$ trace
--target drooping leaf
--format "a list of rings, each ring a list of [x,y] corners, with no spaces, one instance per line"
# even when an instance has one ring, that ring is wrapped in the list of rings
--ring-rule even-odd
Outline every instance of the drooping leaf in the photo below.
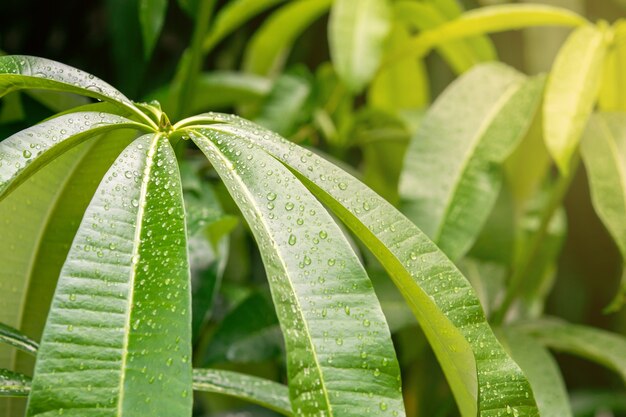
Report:
[[[330,45],[331,58],[339,76],[348,87],[355,93],[359,93],[373,77],[379,66],[384,50],[386,41],[391,29],[391,22],[392,14],[390,0],[334,0],[330,15],[328,36]]]
[[[513,358],[521,367],[528,379],[532,387],[541,417],[573,417],[566,388],[558,366],[548,351],[531,337],[518,332],[514,328],[503,331],[506,343],[510,350]]]
[[[593,115],[589,122],[581,143],[581,153],[589,179],[593,206],[596,212],[615,242],[622,256],[622,260],[626,260],[626,225],[624,221],[626,214],[626,118],[620,113],[606,113]],[[619,309],[626,299],[626,274],[623,279],[620,290],[609,309],[614,310]]]
[[[26,397],[30,392],[30,378],[22,374],[17,373],[4,369],[0,369],[0,397]]]
[[[271,15],[263,25],[255,34],[249,43],[244,54],[243,63],[243,69],[248,72],[264,75],[275,73],[284,63],[286,56],[299,35],[329,9],[332,0],[300,0],[286,5]]]
[[[253,132],[262,128],[253,124],[248,130],[220,124],[211,126],[190,128],[189,133],[220,175],[250,225],[261,250],[277,314],[285,338],[291,401],[297,415],[361,416],[374,409],[404,415],[400,386],[400,375],[388,328],[367,275],[342,233],[324,208],[282,164],[262,151],[246,138],[256,137]],[[263,168],[263,176],[251,165]],[[194,124],[195,118],[191,118],[184,123]]]
[[[94,136],[115,129],[128,127],[129,128],[145,129],[145,126],[122,117],[105,113],[85,112],[72,113],[52,119],[19,132],[0,142],[0,201],[9,194],[35,172],[47,164],[60,154]]]
[[[539,104],[544,82],[542,78],[527,79],[515,71],[501,64],[485,64],[467,73],[451,86],[434,104],[424,118],[407,151],[400,183],[400,193],[405,203],[405,213],[417,225],[453,260],[457,260],[469,249],[481,230],[497,198],[502,182],[502,163],[525,133]]]
[[[39,416],[59,412],[71,416],[117,416],[144,413],[156,416],[189,415],[191,411],[191,334],[189,273],[182,192],[174,153],[166,137],[159,134],[147,134],[134,141],[119,157],[105,176],[86,212],[61,273],[39,351],[27,416]]]
[[[276,5],[286,1],[287,0],[235,0],[229,2],[217,15],[213,24],[210,30],[204,39],[202,44],[202,48],[205,53],[209,52],[218,43],[225,37],[241,26],[244,23],[255,16]]]
[[[38,348],[38,344],[27,336],[23,334],[17,330],[11,327],[4,324],[0,323],[0,343],[8,344],[17,348],[25,352],[32,354],[36,354]]]
[[[535,338],[544,345],[552,349],[581,357],[597,363],[616,372],[622,379],[626,383],[626,346],[626,340],[624,336],[599,329],[569,323],[555,319],[544,319],[517,326],[516,328]]]
[[[167,0],[139,0],[139,19],[142,31],[143,41],[144,58],[147,59],[151,56],[160,33],[164,22],[167,9]]]
[[[83,71],[48,59],[21,55],[0,56],[0,97],[12,91],[24,89],[41,89],[74,93],[110,102],[126,108],[152,124],[142,112],[138,110],[130,100],[117,90],[105,82]]]
[[[557,55],[547,82],[543,111],[544,123],[544,137],[548,150],[561,172],[565,175],[569,172],[571,158],[576,150],[588,119],[592,111],[599,92],[603,62],[607,46],[604,32],[591,26],[582,26],[572,33]]]
[[[504,413],[508,406],[520,416],[538,416],[531,388],[519,368],[503,350],[485,319],[478,300],[466,279],[435,245],[416,227],[392,206],[353,177],[318,156],[244,120],[232,116],[211,113],[190,119],[181,124],[214,123],[225,123],[230,125],[216,125],[211,128],[227,131],[238,131],[236,125],[245,126],[239,136],[244,138],[256,130],[258,134],[250,136],[248,146],[260,146],[295,172],[308,188],[348,226],[378,258],[404,296],[427,336],[447,377],[463,416],[494,416]]]
[[[289,391],[288,387],[278,383],[264,379],[230,371],[211,369],[193,369],[193,389],[199,391],[217,393],[231,396],[254,403],[275,411],[286,416],[293,416],[291,405],[289,398]]]

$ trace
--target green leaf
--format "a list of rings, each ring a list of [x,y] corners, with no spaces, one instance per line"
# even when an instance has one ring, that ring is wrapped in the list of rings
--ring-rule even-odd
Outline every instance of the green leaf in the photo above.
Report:
[[[623,261],[626,261],[626,224],[624,220],[626,213],[626,117],[620,113],[593,114],[589,122],[581,143],[581,153],[589,179],[592,202],[595,210],[615,242],[619,250]],[[621,306],[626,298],[626,275],[623,275],[621,289],[609,309],[616,310]]]
[[[570,161],[578,146],[579,141],[598,96],[605,53],[607,48],[604,32],[591,26],[583,26],[574,31],[567,40],[557,55],[547,83],[543,109],[544,125],[544,138],[549,152],[563,175],[567,175],[570,168]]]
[[[28,396],[30,392],[30,378],[22,374],[17,373],[4,369],[0,369],[0,397],[19,397]]]
[[[626,346],[626,340],[623,336],[598,329],[569,323],[554,319],[547,319],[516,326],[520,331],[530,335],[549,348],[581,357],[597,363],[614,371],[621,376],[622,380],[626,383]]]
[[[548,351],[532,338],[517,331],[513,328],[504,330],[506,344],[509,348],[513,358],[520,366],[528,378],[534,393],[540,415],[544,417],[572,417],[567,390],[557,364]]]
[[[592,391],[575,391],[570,394],[572,408],[576,417],[595,417],[602,412],[612,411],[616,415],[626,412],[626,397],[623,392],[603,390],[601,391],[594,390]]]
[[[227,123],[245,126],[245,131],[259,131],[248,139],[248,146],[260,146],[295,172],[308,188],[348,226],[378,258],[400,290],[426,334],[448,379],[463,417],[496,416],[506,411],[507,405],[521,416],[538,416],[530,386],[517,365],[511,360],[495,337],[485,318],[479,303],[469,283],[439,249],[415,226],[392,206],[356,179],[325,160],[272,133],[236,117],[211,113],[193,118],[183,123]],[[235,127],[219,127],[230,130]]]
[[[0,323],[0,343],[5,343],[15,347],[25,352],[32,354],[36,354],[38,348],[38,344],[27,336],[21,333],[17,330],[11,327],[4,324]]]
[[[286,1],[287,0],[235,0],[229,2],[217,15],[213,24],[210,30],[204,39],[202,44],[202,48],[205,53],[209,52],[218,43],[225,37],[237,29],[243,24],[252,18],[276,5]]]
[[[339,76],[348,87],[355,93],[359,93],[374,76],[379,66],[384,50],[387,38],[390,32],[392,14],[390,0],[335,0],[332,6],[329,23],[329,38],[331,58]]]
[[[544,81],[542,77],[527,79],[515,71],[501,64],[485,64],[470,71],[448,88],[431,108],[424,118],[406,153],[403,171],[400,181],[400,193],[405,203],[403,211],[453,260],[457,260],[467,252],[477,237],[497,198],[502,182],[502,163],[526,132],[538,106],[543,89]]]
[[[143,39],[144,53],[144,58],[149,59],[154,49],[155,45],[160,33],[165,19],[167,8],[167,0],[139,0],[139,19],[141,26]]]
[[[369,410],[379,410],[404,415],[399,369],[388,328],[369,279],[358,259],[336,224],[324,208],[282,164],[256,147],[250,140],[256,140],[255,132],[262,128],[254,124],[244,128],[223,124],[189,128],[191,137],[215,168],[239,206],[258,242],[270,285],[277,315],[285,338],[291,402],[297,415],[366,416]],[[251,166],[262,166],[262,175]],[[193,123],[198,118],[191,118],[183,123]]]
[[[132,127],[145,130],[145,126],[125,118],[100,112],[82,112],[78,113],[70,113],[44,122],[19,132],[0,142],[0,201],[32,175],[62,153],[78,145],[93,136],[115,129]]]
[[[105,82],[83,71],[48,59],[21,55],[0,56],[0,97],[10,92],[25,89],[39,89],[74,93],[110,102],[126,108],[146,121],[154,125],[141,111],[136,108],[132,102],[117,90]]]
[[[210,369],[193,369],[193,386],[194,390],[228,395],[254,403],[275,411],[286,416],[292,416],[291,405],[289,398],[289,391],[288,387],[278,383],[264,379],[239,373],[229,371]]]
[[[301,33],[328,10],[332,0],[300,0],[288,4],[272,14],[251,39],[245,51],[243,61],[243,69],[248,72],[264,75],[268,75],[277,72],[283,64],[293,44]]]
[[[166,137],[159,134],[148,134],[134,141],[118,158],[104,178],[86,212],[61,273],[39,351],[27,416],[47,415],[52,412],[73,416],[85,416],[88,410],[96,410],[98,416],[119,416],[141,412],[156,416],[191,415],[191,325],[189,273],[182,192],[174,153]]]

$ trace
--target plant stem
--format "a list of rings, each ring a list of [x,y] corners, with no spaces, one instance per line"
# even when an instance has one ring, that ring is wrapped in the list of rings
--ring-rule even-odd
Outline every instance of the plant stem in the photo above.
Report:
[[[556,212],[561,206],[566,195],[574,178],[580,163],[580,156],[577,151],[573,158],[568,175],[560,175],[555,185],[550,198],[541,215],[539,227],[531,239],[528,250],[523,255],[512,275],[506,290],[505,298],[492,317],[492,323],[499,326],[503,321],[511,306],[520,294],[527,279],[527,275],[537,255],[541,249],[543,242],[548,232],[549,226]]]

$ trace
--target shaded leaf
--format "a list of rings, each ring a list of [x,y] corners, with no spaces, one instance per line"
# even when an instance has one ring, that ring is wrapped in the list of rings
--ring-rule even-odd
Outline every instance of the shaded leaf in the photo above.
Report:
[[[36,354],[38,348],[38,344],[27,336],[21,333],[17,330],[11,327],[4,324],[0,323],[0,343],[5,343],[15,347],[25,352],[32,354]]]
[[[144,58],[147,59],[151,56],[157,40],[159,36],[164,22],[167,9],[167,0],[139,0],[139,21],[141,25],[143,41]]]

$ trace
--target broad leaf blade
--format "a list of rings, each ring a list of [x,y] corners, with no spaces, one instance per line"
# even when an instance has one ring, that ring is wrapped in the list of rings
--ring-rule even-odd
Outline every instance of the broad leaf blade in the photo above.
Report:
[[[47,415],[51,412],[60,412],[70,416],[110,416],[133,415],[139,411],[156,416],[189,415],[191,411],[191,347],[189,275],[182,192],[174,153],[166,137],[156,134],[143,136],[132,143],[115,162],[105,177],[85,214],[61,274],[40,347],[27,416]]]
[[[254,137],[254,129],[261,129],[256,124],[248,130],[225,125],[190,130],[191,137],[217,170],[249,223],[261,250],[277,313],[285,338],[291,399],[294,412],[299,415],[362,416],[373,410],[404,415],[400,386],[400,375],[388,328],[368,277],[341,231],[324,208],[283,165],[245,139]]]
[[[44,122],[19,132],[0,142],[0,201],[8,195],[29,177],[62,153],[96,135],[116,129],[133,127],[142,129],[142,125],[125,118],[100,112],[82,112],[78,113],[70,113]]]
[[[41,89],[74,93],[114,103],[128,109],[134,113],[143,117],[143,113],[138,110],[128,98],[107,83],[81,70],[44,58],[20,55],[0,56],[0,97],[12,91],[24,89]]]
[[[275,73],[283,65],[286,55],[299,35],[318,18],[327,11],[331,4],[331,0],[302,0],[285,5],[274,13],[255,34],[246,49],[244,56],[243,69],[248,72],[264,75]]]
[[[36,354],[38,348],[38,344],[27,336],[21,333],[17,330],[11,327],[4,324],[0,323],[0,343],[8,344],[30,354]]]
[[[568,173],[571,159],[578,146],[579,141],[592,110],[599,92],[603,61],[607,47],[604,32],[591,26],[582,26],[571,34],[557,55],[547,83],[543,110],[544,124],[544,136],[548,150],[563,175]]]
[[[30,377],[4,369],[0,369],[0,397],[24,397],[29,395],[30,391]]]
[[[440,97],[425,116],[407,151],[400,183],[400,193],[405,202],[405,213],[417,225],[453,260],[459,259],[473,244],[494,205],[502,183],[502,163],[528,129],[540,100],[543,88],[543,78],[528,80],[516,71],[500,64],[485,64],[472,70],[457,81]]]
[[[572,417],[572,411],[569,402],[567,390],[557,364],[548,351],[532,338],[513,329],[507,329],[504,333],[507,346],[511,351],[512,356],[526,374],[533,389],[541,417]]]
[[[167,9],[167,0],[139,0],[139,20],[141,25],[142,31],[144,51],[144,58],[147,59],[151,56],[160,33],[164,22]]]
[[[615,242],[622,256],[622,261],[626,260],[626,224],[624,220],[626,216],[626,117],[620,113],[595,114],[590,120],[581,143],[581,153],[589,179],[591,191],[592,202],[595,210]],[[623,304],[626,297],[626,275],[623,275],[623,281],[618,294],[610,307],[611,311],[617,309]]]
[[[246,131],[257,130],[258,134],[251,137],[248,146],[260,146],[295,172],[321,201],[346,223],[378,258],[395,282],[423,328],[445,372],[463,416],[496,416],[505,412],[508,406],[520,416],[538,416],[530,386],[517,365],[511,360],[497,340],[486,321],[479,302],[467,280],[434,244],[415,226],[392,206],[356,179],[325,160],[289,142],[242,119],[231,116],[210,113],[193,119],[188,123],[225,123],[244,126]],[[234,130],[235,126],[221,129]]]
[[[333,4],[331,11],[329,25],[329,36],[331,58],[339,76],[348,87],[355,93],[359,93],[373,77],[378,69],[388,35],[391,29],[391,6],[389,0],[336,0]]]
[[[193,384],[194,390],[228,395],[254,403],[275,411],[286,416],[292,416],[291,405],[289,398],[289,391],[288,387],[272,381],[235,372],[212,369],[193,369]]]

